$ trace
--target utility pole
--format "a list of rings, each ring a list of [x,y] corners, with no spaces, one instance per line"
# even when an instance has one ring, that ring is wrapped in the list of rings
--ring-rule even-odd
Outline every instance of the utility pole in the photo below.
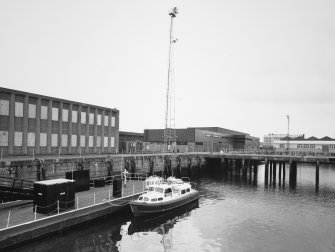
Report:
[[[167,85],[166,100],[165,121],[165,127],[164,132],[163,139],[168,151],[170,150],[171,145],[176,143],[176,137],[175,126],[171,124],[172,118],[171,113],[172,115],[171,102],[172,79],[173,75],[172,72],[173,68],[172,65],[173,63],[171,53],[172,55],[172,45],[177,42],[177,41],[178,40],[173,38],[173,19],[177,16],[178,12],[178,11],[177,7],[173,7],[169,13],[171,20],[170,26],[169,47],[168,69],[168,78]]]
[[[288,122],[287,138],[287,150],[288,156],[290,154],[289,151],[289,138],[290,140],[289,131],[289,123],[290,119],[289,115],[286,115]]]

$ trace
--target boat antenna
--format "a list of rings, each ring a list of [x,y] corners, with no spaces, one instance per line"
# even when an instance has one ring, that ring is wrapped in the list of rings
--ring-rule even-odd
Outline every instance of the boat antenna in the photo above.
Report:
[[[166,150],[169,151],[171,150],[171,146],[176,144],[176,138],[177,138],[175,130],[175,121],[172,127],[172,118],[171,113],[172,115],[171,102],[171,89],[173,76],[172,55],[172,48],[173,44],[177,42],[179,40],[175,38],[173,38],[173,21],[175,17],[176,17],[178,13],[178,9],[177,7],[173,7],[169,12],[170,18],[171,18],[170,25],[169,47],[168,68],[168,77],[166,95],[166,100],[165,121],[165,125],[163,139],[166,146]],[[175,112],[175,108],[173,112],[174,114]]]

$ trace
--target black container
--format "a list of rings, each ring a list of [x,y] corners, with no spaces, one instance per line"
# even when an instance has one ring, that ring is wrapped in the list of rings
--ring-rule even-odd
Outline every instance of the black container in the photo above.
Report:
[[[94,181],[94,187],[104,187],[105,185],[105,179],[103,178],[100,178],[92,180]]]
[[[113,182],[113,197],[121,197],[122,193],[122,180],[120,179],[114,179]]]
[[[50,214],[58,212],[58,203],[59,205],[59,211],[67,210],[68,209],[74,207],[75,194],[74,191],[74,181],[63,179],[56,179],[52,180],[48,180],[36,182],[34,184],[34,212],[35,210],[35,206],[37,207],[36,212],[44,214]]]
[[[66,172],[66,179],[75,180],[75,192],[85,191],[90,189],[90,181],[89,170],[82,170],[80,171]]]

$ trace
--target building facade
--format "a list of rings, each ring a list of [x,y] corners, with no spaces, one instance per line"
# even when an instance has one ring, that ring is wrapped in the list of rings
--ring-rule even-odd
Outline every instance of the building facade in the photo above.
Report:
[[[275,140],[276,141],[277,141],[283,138],[287,137],[287,134],[272,134],[274,133],[266,135],[264,137],[263,147],[274,147]],[[289,137],[292,138],[296,138],[302,136],[303,136],[303,134],[299,135],[294,135],[290,134]]]
[[[335,139],[326,136],[322,138],[311,137],[306,139],[303,137],[291,138],[287,139],[287,137],[282,139],[274,141],[274,146],[277,153],[286,153],[288,152],[295,155],[308,155],[315,156],[322,155],[331,156],[335,156]]]
[[[143,150],[143,141],[144,137],[143,133],[127,132],[123,131],[119,131],[119,153],[141,153]]]
[[[4,88],[0,88],[0,148],[2,156],[15,155],[30,155],[39,154],[43,155],[52,154],[83,154],[116,153],[118,150],[119,120],[119,110],[108,108],[45,96]]]
[[[180,129],[176,129],[177,140],[176,144],[173,148],[174,151],[185,152],[199,152],[204,151],[208,152],[210,151],[217,152],[221,151],[246,150],[258,150],[260,145],[259,138],[250,136],[249,134],[231,130],[218,127],[191,127],[193,128]],[[149,151],[166,151],[166,146],[164,146],[163,138],[164,130],[162,129],[146,129],[144,132],[144,150]]]

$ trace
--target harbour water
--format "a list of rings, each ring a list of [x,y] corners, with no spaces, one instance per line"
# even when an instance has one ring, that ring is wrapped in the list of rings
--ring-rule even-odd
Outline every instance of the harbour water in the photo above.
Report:
[[[286,178],[279,183],[278,176],[276,183],[271,182],[266,185],[264,178],[264,165],[258,166],[257,177],[233,173],[225,174],[212,167],[211,172],[202,173],[192,179],[198,188],[201,195],[199,202],[166,214],[157,218],[134,220],[131,213],[124,213],[91,223],[84,226],[33,242],[14,249],[12,251],[155,251],[303,251],[335,251],[335,165],[321,165],[319,173],[319,186],[315,185],[315,166],[300,163],[297,168],[297,178],[296,183],[290,184],[288,177],[289,171],[286,166]]]

